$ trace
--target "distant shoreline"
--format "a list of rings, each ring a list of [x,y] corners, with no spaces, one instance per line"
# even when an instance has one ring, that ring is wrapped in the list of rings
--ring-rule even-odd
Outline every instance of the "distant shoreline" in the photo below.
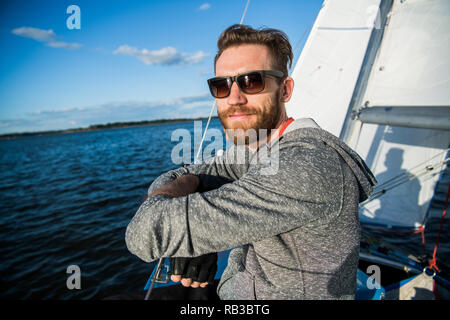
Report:
[[[208,120],[207,116],[200,118],[190,118],[170,119],[148,120],[139,121],[123,122],[118,122],[103,124],[97,124],[91,125],[86,128],[75,128],[60,130],[39,131],[33,132],[14,133],[0,134],[0,139],[9,139],[23,137],[44,135],[53,134],[59,134],[81,132],[101,130],[107,129],[132,127],[171,123]],[[216,116],[210,119],[218,119],[218,117]]]

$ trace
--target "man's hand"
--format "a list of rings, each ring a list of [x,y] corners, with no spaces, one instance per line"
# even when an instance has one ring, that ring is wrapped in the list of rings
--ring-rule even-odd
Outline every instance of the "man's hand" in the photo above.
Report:
[[[209,282],[213,282],[215,274],[217,270],[217,253],[212,253],[193,258],[169,258],[171,267],[171,280],[175,282],[181,281],[181,284],[186,287],[199,288],[197,287],[205,288]],[[196,192],[199,186],[200,182],[199,178],[195,175],[189,174],[185,174],[168,184],[167,184],[155,190],[148,196],[151,197],[158,194],[166,194],[174,198],[185,196]]]
[[[171,270],[171,280],[178,283],[181,279],[181,284],[186,287],[199,288],[197,287],[205,288],[208,284],[213,282],[215,274],[217,270],[217,253],[212,253],[193,258],[169,258]]]
[[[185,174],[168,184],[164,185],[159,188],[154,190],[150,195],[150,197],[159,194],[166,194],[174,198],[185,196],[192,193],[196,192],[200,182],[199,178],[195,175],[189,174]]]

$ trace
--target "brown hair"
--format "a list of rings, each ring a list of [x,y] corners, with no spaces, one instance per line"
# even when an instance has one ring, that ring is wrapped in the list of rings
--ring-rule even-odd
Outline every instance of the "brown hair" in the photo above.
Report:
[[[286,34],[280,30],[267,28],[262,28],[258,30],[246,25],[234,24],[223,31],[218,40],[217,44],[218,48],[218,52],[215,57],[214,64],[215,69],[217,61],[224,50],[230,47],[245,44],[254,44],[265,45],[270,51],[272,58],[272,67],[276,70],[282,71],[285,77],[288,76],[288,70],[287,66],[289,63],[289,69],[292,65],[293,55],[290,43]]]

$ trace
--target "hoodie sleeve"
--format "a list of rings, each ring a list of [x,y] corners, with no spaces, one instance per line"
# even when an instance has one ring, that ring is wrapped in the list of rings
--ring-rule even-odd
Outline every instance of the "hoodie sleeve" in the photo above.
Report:
[[[248,162],[249,154],[247,150],[243,151],[238,150],[235,146],[231,146],[223,155],[214,157],[200,164],[192,164],[188,166],[168,171],[157,178],[150,186],[147,193],[150,194],[156,189],[173,181],[184,174],[192,174],[197,175],[200,179],[202,190],[210,190],[219,188],[222,185],[239,179],[248,169]],[[241,161],[235,161],[239,157]]]
[[[278,160],[278,170],[270,174],[261,174],[262,165],[257,163],[249,166],[248,171],[239,178],[214,190],[178,198],[170,198],[164,195],[153,197],[143,203],[128,226],[126,233],[126,241],[128,249],[143,260],[150,261],[163,257],[191,257],[213,252],[218,252],[264,239],[321,220],[326,221],[339,214],[343,195],[343,179],[339,157],[333,149],[323,144],[305,142],[299,146],[280,148]]]

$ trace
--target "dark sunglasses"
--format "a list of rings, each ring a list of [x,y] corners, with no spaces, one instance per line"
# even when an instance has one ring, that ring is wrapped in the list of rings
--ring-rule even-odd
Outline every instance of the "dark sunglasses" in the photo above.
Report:
[[[225,98],[229,96],[233,82],[236,82],[238,86],[241,91],[247,94],[256,94],[264,90],[265,86],[265,76],[268,75],[280,78],[284,77],[284,73],[280,71],[272,70],[257,70],[230,77],[218,77],[212,78],[207,80],[209,87],[211,93],[213,97],[218,98]]]

